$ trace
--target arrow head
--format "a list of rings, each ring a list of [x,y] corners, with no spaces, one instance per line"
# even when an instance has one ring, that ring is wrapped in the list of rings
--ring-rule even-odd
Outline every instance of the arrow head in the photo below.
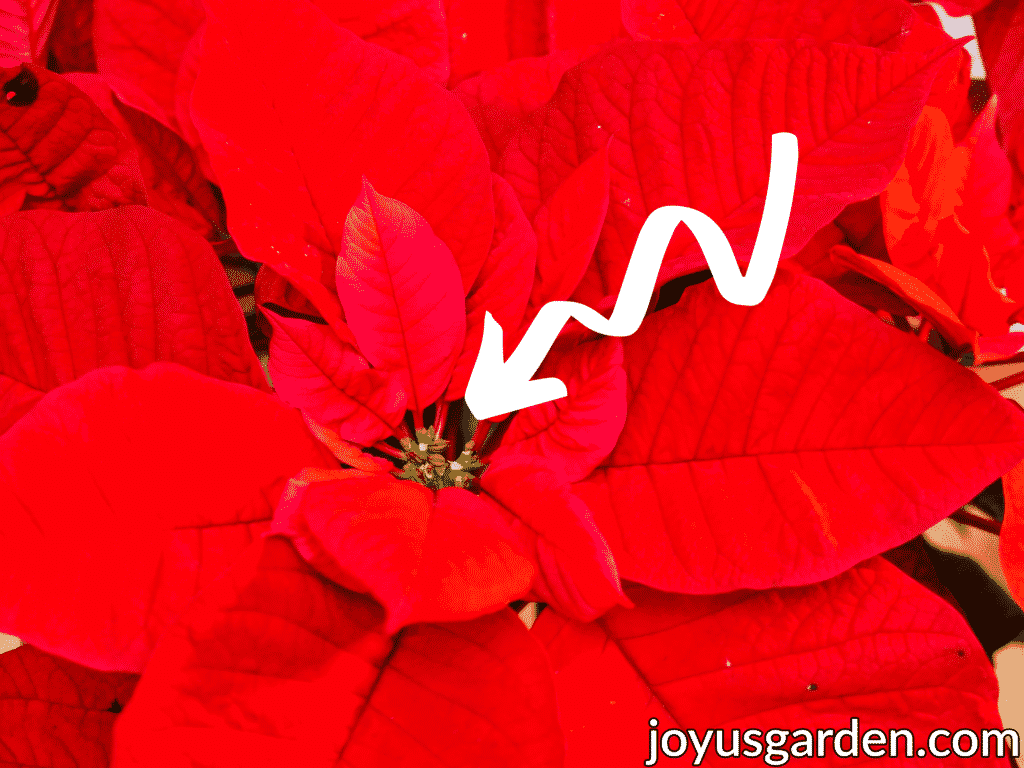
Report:
[[[476,420],[482,420],[567,396],[568,392],[565,384],[558,377],[530,381],[533,371],[522,371],[511,358],[506,362],[503,356],[503,330],[490,313],[485,311],[484,326],[480,349],[466,389],[465,401]]]

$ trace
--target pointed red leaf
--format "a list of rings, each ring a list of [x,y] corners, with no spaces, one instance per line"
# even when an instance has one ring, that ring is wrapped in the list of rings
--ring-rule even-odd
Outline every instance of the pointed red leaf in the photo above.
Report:
[[[764,302],[750,309],[726,303],[710,282],[687,290],[679,304],[651,315],[637,333],[623,341],[628,397],[626,423],[615,450],[594,474],[574,487],[594,512],[624,578],[673,591],[703,593],[817,582],[914,536],[957,509],[1024,455],[1024,414],[974,375],[913,337],[897,331],[812,279],[780,270]]]
[[[594,307],[616,296],[640,228],[653,209],[666,204],[692,206],[709,215],[723,228],[739,258],[749,258],[760,220],[769,172],[771,134],[786,130],[798,135],[800,151],[797,186],[783,255],[794,254],[848,203],[877,194],[900,165],[912,120],[920,111],[945,50],[912,54],[890,53],[876,49],[798,41],[721,41],[709,43],[636,43],[616,46],[567,72],[551,102],[533,115],[502,155],[502,172],[515,188],[527,214],[533,215],[584,160],[607,144],[612,171],[609,212],[595,257],[574,298]],[[680,227],[663,264],[660,281],[703,268],[706,262],[689,232]],[[840,189],[833,183],[838,174],[845,180]]]
[[[906,301],[918,312],[930,321],[951,346],[958,351],[977,350],[978,332],[966,326],[951,307],[923,281],[891,264],[859,254],[847,246],[838,245],[831,250],[831,258],[835,263],[848,267],[888,288]]]
[[[330,328],[304,320],[285,317],[271,311],[264,311],[274,330],[269,347],[269,371],[277,393],[283,400],[339,434],[343,439],[364,445],[370,445],[391,435],[406,412],[407,399],[402,376],[370,368],[365,359],[352,347],[340,341]]]
[[[140,671],[160,634],[202,586],[218,576],[244,547],[267,528],[274,506],[289,477],[305,466],[336,466],[306,430],[299,415],[270,396],[247,387],[218,381],[169,363],[156,363],[139,372],[117,366],[100,369],[47,395],[0,439],[0,505],[5,511],[5,535],[0,541],[0,584],[6,599],[0,609],[0,628],[46,650],[101,669]]]
[[[159,110],[153,117],[174,127],[176,81],[182,56],[190,40],[204,18],[203,4],[198,0],[94,0],[93,36],[98,69],[101,74],[120,78],[141,89]]]
[[[911,6],[901,0],[868,0],[856,3],[837,3],[826,0],[799,0],[781,3],[777,0],[713,0],[707,3],[696,0],[622,0],[622,14],[627,28],[634,37],[641,39],[717,40],[732,39],[801,39],[873,46],[889,50],[900,50],[909,30],[919,22]]]
[[[53,23],[58,4],[57,0],[6,0],[0,10],[0,66],[5,67],[17,66],[21,63],[33,63],[45,65],[47,42]]]
[[[995,704],[996,682],[988,659],[967,624],[952,607],[878,557],[824,583],[806,587],[705,597],[669,595],[636,586],[627,591],[637,608],[617,610],[592,625],[572,624],[551,611],[542,612],[532,632],[546,644],[554,669],[559,706],[567,739],[566,768],[600,765],[641,765],[650,758],[648,718],[656,718],[659,738],[668,729],[684,729],[689,743],[683,760],[694,761],[698,754],[693,737],[707,746],[702,765],[719,765],[718,742],[726,753],[732,748],[734,729],[759,729],[748,733],[756,745],[740,744],[745,754],[771,762],[790,758],[790,749],[812,737],[815,728],[837,731],[824,739],[816,764],[839,765],[850,762],[832,752],[834,744],[850,749],[850,734],[839,740],[838,729],[850,729],[852,716],[858,718],[860,736],[874,728],[885,729],[887,756],[889,728],[912,730],[915,751],[907,758],[905,736],[897,740],[900,764],[920,764],[916,753],[934,728],[1002,729]],[[765,736],[770,729],[783,729],[786,749],[765,755]],[[948,740],[938,738],[937,748],[948,749]],[[809,756],[799,747],[792,756]],[[709,730],[724,729],[721,739]]]
[[[0,70],[0,81],[6,94],[16,94],[0,102],[0,156],[3,160],[0,170],[0,200],[16,194],[28,196],[30,207],[54,207],[66,210],[99,210],[125,204],[146,203],[143,181],[130,144],[87,96],[60,76],[39,67],[24,65]]]
[[[626,376],[623,368],[622,345],[620,339],[608,337],[549,354],[534,378],[553,376],[561,379],[567,386],[569,396],[518,411],[512,419],[492,460],[497,461],[503,455],[531,455],[557,466],[571,483],[583,479],[608,456],[620,436],[626,417]]]
[[[371,594],[387,611],[386,631],[389,635],[410,624],[435,621],[463,621],[495,611],[527,593],[535,570],[514,533],[499,512],[463,488],[445,488],[435,492],[417,483],[352,470],[330,473],[305,471],[291,480],[276,510],[271,532],[289,536],[298,551],[318,572],[347,587]]]
[[[615,561],[587,506],[573,493],[564,475],[548,461],[527,454],[507,455],[495,458],[480,478],[483,497],[503,512],[514,530],[526,544],[539,568],[532,592],[543,602],[553,604],[560,612],[588,622],[616,604],[629,604],[623,597]]]
[[[998,140],[996,132],[997,98],[993,96],[975,120],[963,142],[969,153],[970,163],[964,183],[964,204],[959,211],[960,219],[968,230],[981,236],[991,247],[1001,221],[1005,219],[1011,196],[1011,165]],[[995,240],[1000,251],[1019,243],[1019,237],[1008,242]]]
[[[215,253],[200,237],[162,214],[146,208],[128,207],[96,213],[79,214],[39,211],[18,213],[0,220],[0,328],[0,374],[38,393],[66,384],[95,369],[116,364],[139,368],[160,360],[178,363],[210,376],[269,390],[261,366],[250,345],[243,317]],[[6,399],[0,407],[0,422],[17,416]],[[14,398],[21,403],[27,393]]]
[[[1018,0],[1001,0],[991,3],[973,15],[981,55],[985,68],[987,82],[991,91],[999,99],[998,120],[1002,142],[1010,157],[1014,159],[1019,170],[1024,168],[1024,69],[1019,65],[1024,57],[1024,37],[1019,33],[1024,22],[1024,4]]]
[[[181,622],[164,636],[116,730],[113,768],[161,768],[189,764],[319,768],[388,766],[394,768],[493,766],[497,768],[561,768],[563,749],[550,671],[543,650],[510,609],[465,623],[412,626],[391,640],[382,632],[383,612],[372,600],[329,583],[304,562],[286,540],[272,536],[252,548],[225,578],[202,593]]]
[[[926,284],[948,304],[967,327],[986,335],[1001,335],[1007,333],[1010,316],[1018,309],[1014,301],[1003,294],[993,281],[982,223],[993,214],[985,214],[985,193],[977,186],[967,190],[973,151],[978,149],[977,140],[970,140],[963,146],[954,146],[951,128],[945,115],[935,107],[925,107],[912,135],[905,162],[880,197],[887,251],[893,265],[911,274]],[[970,231],[964,227],[968,221],[972,227]],[[983,162],[980,151],[977,160]]]
[[[108,768],[112,749],[112,728],[117,715],[128,702],[138,679],[134,674],[100,672],[45,653],[31,646],[24,645],[0,655],[0,760],[10,768],[32,768],[36,766],[67,764],[82,768]]]
[[[537,238],[510,186],[500,176],[492,175],[496,217],[494,235],[490,251],[465,301],[466,313],[466,335],[462,350],[458,356],[448,389],[445,394],[447,401],[462,398],[477,357],[482,337],[485,312],[490,312],[503,329],[517,329],[521,325],[534,277],[537,248]],[[506,354],[510,354],[516,339],[512,332],[503,337]]]
[[[471,287],[490,246],[493,224],[490,174],[485,149],[469,117],[455,97],[436,86],[409,60],[362,40],[338,26],[304,0],[211,0],[198,77],[192,96],[192,111],[233,217],[229,227],[244,256],[269,264],[288,279],[307,281],[300,286],[330,323],[338,314],[327,290],[317,291],[318,283],[329,285],[334,277],[323,268],[341,252],[345,218],[366,177],[380,193],[398,199],[420,213],[456,257],[465,292]],[[294,51],[285,61],[265,55],[266,50]]]
[[[409,206],[379,194],[365,180],[362,192],[346,218],[341,252],[337,261],[337,291],[349,325],[362,353],[376,369],[403,375],[409,408],[419,414],[442,394],[449,381],[457,356],[464,345],[466,324],[465,303],[458,266],[447,246],[432,231],[425,219]]]
[[[600,149],[573,171],[539,210],[534,218],[534,227],[538,237],[537,274],[530,297],[526,320],[531,320],[543,305],[551,301],[567,300],[573,293],[589,266],[608,211],[610,174],[608,148]]]
[[[531,112],[545,104],[553,95],[564,73],[596,51],[591,48],[562,51],[546,56],[517,59],[462,81],[454,91],[473,119],[486,145],[493,168],[497,169],[500,157],[510,139]]]

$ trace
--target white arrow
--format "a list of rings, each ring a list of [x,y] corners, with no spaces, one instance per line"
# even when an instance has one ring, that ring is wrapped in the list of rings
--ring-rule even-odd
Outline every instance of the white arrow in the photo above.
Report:
[[[566,322],[573,316],[589,329],[603,335],[623,337],[633,334],[640,327],[650,301],[665,252],[678,223],[688,225],[704,254],[720,294],[730,303],[753,307],[764,299],[776,272],[792,208],[798,160],[797,136],[790,133],[777,133],[772,136],[771,166],[764,210],[746,275],[741,275],[734,252],[723,231],[711,218],[696,209],[680,206],[662,206],[651,213],[638,235],[611,317],[606,318],[590,307],[571,301],[555,301],[544,304],[508,361],[503,360],[503,329],[490,313],[486,311],[481,345],[465,394],[465,402],[478,421],[567,396],[566,384],[556,377],[531,380]]]

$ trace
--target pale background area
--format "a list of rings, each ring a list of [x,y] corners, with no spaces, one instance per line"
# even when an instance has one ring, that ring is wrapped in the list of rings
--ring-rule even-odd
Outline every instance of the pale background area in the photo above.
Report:
[[[1006,581],[999,564],[997,536],[950,521],[944,520],[926,532],[925,537],[936,547],[972,557],[1001,586],[1006,589]],[[996,675],[999,680],[999,705],[1005,727],[1013,728],[1024,736],[1024,643],[1011,643],[995,653],[994,660]],[[939,15],[947,32],[955,39],[974,35],[974,26],[970,16],[952,18],[939,6],[931,4]],[[1024,364],[1010,366],[992,366],[980,374],[988,382],[1024,369]],[[975,40],[965,46],[972,57],[972,78],[984,78],[985,72]],[[0,633],[0,654],[21,645],[17,638]],[[529,628],[536,617],[536,604],[530,604],[519,615]],[[1024,405],[1024,384],[1008,389],[1004,394]],[[980,509],[972,508],[974,514],[985,516]],[[1024,768],[1024,760],[1017,761]]]

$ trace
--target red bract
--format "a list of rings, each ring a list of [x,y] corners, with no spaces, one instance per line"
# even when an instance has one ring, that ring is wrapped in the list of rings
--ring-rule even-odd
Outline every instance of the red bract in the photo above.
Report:
[[[272,532],[288,535],[308,562],[333,581],[373,595],[387,610],[386,632],[391,635],[403,626],[419,622],[461,620],[493,612],[527,593],[535,572],[515,533],[500,513],[466,489],[451,487],[435,492],[421,485],[397,480],[387,474],[343,470],[336,472],[304,472],[293,479],[277,507]]]
[[[201,238],[160,213],[133,206],[100,213],[78,214],[39,211],[19,213],[0,219],[0,318],[4,332],[0,337],[0,377],[5,393],[0,405],[0,431],[11,425],[42,393],[68,383],[95,369],[119,364],[139,368],[160,360],[177,363],[212,377],[266,389],[266,380],[247,340],[243,318],[212,250]]]
[[[865,45],[892,50],[899,50],[905,43],[904,37],[918,23],[913,10],[908,4],[894,0],[870,0],[860,3],[831,3],[820,0],[805,0],[787,3],[784,12],[776,0],[755,0],[700,2],[692,0],[622,0],[622,15],[632,36],[641,39],[807,39]]]
[[[154,208],[177,218],[210,240],[221,240],[227,237],[221,208],[210,186],[202,175],[198,162],[189,146],[173,131],[145,113],[123,103],[114,93],[103,76],[73,73],[64,77],[90,96],[104,114],[131,143],[135,151],[147,192],[148,202]]]
[[[43,764],[55,764],[63,758],[79,768],[107,768],[112,750],[112,729],[116,714],[127,704],[138,679],[138,675],[99,672],[47,654],[30,646],[22,646],[0,656],[0,757],[6,765],[19,768]]]
[[[308,433],[298,415],[268,395],[242,385],[220,382],[169,363],[156,363],[139,372],[113,366],[97,370],[50,393],[0,439],[0,505],[5,511],[5,535],[0,542],[0,556],[5,564],[0,622],[4,629],[45,650],[100,669],[141,671],[156,640],[198,590],[222,573],[242,549],[267,528],[277,500],[288,478],[305,466],[337,466]],[[259,451],[245,452],[242,446],[261,446]]]
[[[1019,65],[1024,51],[1024,43],[1021,39],[1020,30],[1024,20],[1024,5],[1018,0],[996,0],[990,3],[978,4],[974,18],[980,50],[990,88],[999,100],[999,120],[1003,147],[1015,162],[1018,175],[1024,170],[1024,101],[1024,73]]]
[[[10,213],[26,207],[49,207],[67,210],[98,210],[124,204],[147,202],[137,158],[133,154],[129,143],[86,95],[59,76],[38,67],[23,65],[0,70],[0,77],[6,97],[0,105],[0,147],[6,160],[0,176],[0,213]]]
[[[47,39],[52,27],[58,3],[53,0],[14,0],[5,5],[0,21],[0,66],[15,66],[23,62],[44,63],[47,46]]]
[[[508,609],[475,621],[411,627],[392,639],[382,631],[383,613],[372,601],[323,580],[281,538],[270,537],[250,550],[232,570],[192,605],[179,627],[164,636],[128,709],[117,724],[114,768],[171,766],[183,764],[322,767],[419,766],[546,768],[562,766],[563,749],[549,668],[542,648]]]
[[[549,647],[567,742],[566,768],[596,765],[641,765],[651,752],[643,728],[655,717],[659,734],[676,727],[703,742],[709,729],[724,728],[720,747],[727,753],[733,746],[732,729],[784,729],[799,738],[795,729],[849,728],[851,716],[859,718],[861,735],[871,728],[912,730],[915,749],[923,746],[934,727],[998,728],[1000,720],[994,704],[996,681],[984,652],[957,611],[880,559],[873,559],[834,579],[810,587],[710,597],[670,595],[639,587],[626,590],[637,608],[616,610],[594,624],[578,625],[545,610],[532,631]],[[712,735],[702,764],[720,764],[718,736]],[[920,757],[907,755],[901,738],[898,762],[917,763]],[[695,760],[698,750],[691,740],[685,758]],[[826,763],[842,762],[825,750]],[[752,746],[739,745],[750,755]]]
[[[427,222],[412,209],[398,201],[379,195],[365,181],[362,193],[346,217],[343,239],[344,251],[339,254],[336,270],[336,287],[345,316],[358,347],[374,367],[385,372],[399,374],[412,412],[420,413],[443,393],[465,338],[465,305],[459,268],[449,249],[432,231]]]
[[[914,339],[890,329],[813,279],[779,273],[765,301],[752,309],[727,304],[708,283],[687,292],[679,304],[650,317],[637,333],[623,341],[627,388],[627,420],[614,450],[594,473],[575,487],[591,507],[625,578],[672,591],[703,593],[807,583],[824,579],[908,539],[962,505],[1015,462],[1024,440],[1024,415],[976,377]]]
[[[338,433],[341,438],[359,443],[371,444],[392,434],[406,411],[408,398],[399,375],[371,369],[365,359],[349,343],[341,341],[332,330],[305,320],[285,317],[268,311],[266,315],[273,328],[269,354],[269,371],[276,384],[276,392],[284,401],[303,410],[312,419]]]
[[[379,192],[407,204],[423,216],[456,257],[465,289],[473,284],[491,241],[494,223],[490,176],[484,146],[460,104],[406,59],[356,37],[304,2],[267,0],[261,7],[226,1],[211,4],[192,109],[226,199],[237,212],[230,229],[244,255],[274,267],[306,292],[324,317],[334,324],[341,319],[336,297],[318,284],[333,282],[334,256],[340,252],[345,219],[366,177]],[[261,52],[281,45],[297,52],[286,63],[269,59]]]
[[[924,54],[887,53],[878,49],[805,42],[725,41],[709,43],[624,43],[594,57],[567,73],[550,103],[535,113],[506,149],[501,161],[502,173],[514,187],[528,215],[536,214],[569,175],[595,152],[607,146],[612,169],[609,211],[594,259],[573,297],[591,306],[609,307],[617,292],[640,227],[654,208],[669,204],[693,206],[712,216],[725,232],[739,258],[749,258],[759,223],[768,177],[771,133],[790,130],[799,137],[801,162],[784,254],[793,254],[849,202],[877,193],[899,165],[908,133],[903,115],[920,110],[946,47]],[[664,262],[659,282],[702,268],[705,262],[691,236],[679,233]],[[699,137],[681,130],[690,125],[708,126]],[[735,99],[734,88],[752,89],[747,98]],[[819,90],[796,85],[809,79],[822,84]],[[833,178],[841,167],[844,183],[838,190]],[[610,81],[618,84],[612,94],[604,91]],[[844,109],[829,109],[831,103],[843,103]]]

